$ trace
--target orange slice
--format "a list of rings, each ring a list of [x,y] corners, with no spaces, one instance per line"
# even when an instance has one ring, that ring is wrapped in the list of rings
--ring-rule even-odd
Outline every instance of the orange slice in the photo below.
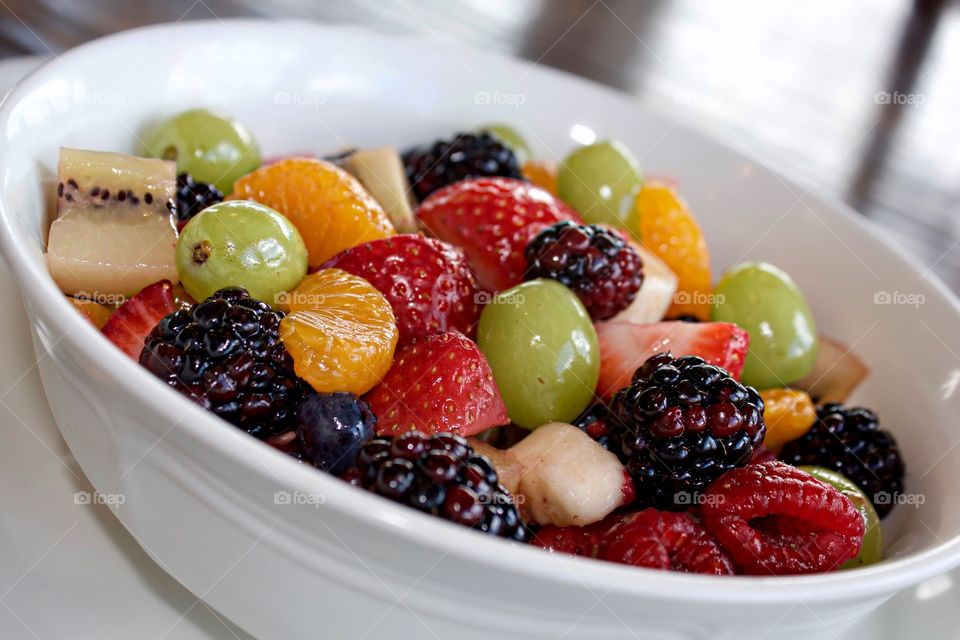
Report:
[[[667,318],[690,314],[701,320],[709,320],[711,307],[712,279],[709,253],[703,232],[688,206],[669,185],[649,181],[643,188],[637,198],[635,215],[631,225],[638,234],[643,245],[663,261],[678,276],[678,286],[673,303],[667,313]]]
[[[391,307],[386,298],[366,280],[339,269],[324,269],[306,277],[296,289],[283,295],[279,305],[287,312],[280,325],[280,336],[293,359],[295,372],[319,392],[347,391],[360,396],[379,383],[391,367],[399,332]]]
[[[522,173],[525,178],[534,184],[546,190],[552,194],[557,195],[556,185],[557,175],[557,166],[555,162],[531,160],[526,162],[522,167]]]
[[[329,162],[310,158],[289,158],[260,168],[236,181],[231,199],[250,199],[270,207],[285,215],[297,228],[306,243],[309,265],[314,269],[344,249],[371,241],[395,235],[395,230],[388,217],[376,200],[365,190],[356,178]]]
[[[779,454],[785,444],[804,435],[816,421],[816,409],[809,395],[802,391],[783,388],[764,390],[760,393],[765,405],[763,414],[766,427],[764,446],[775,455]]]
[[[90,300],[86,300],[70,297],[68,295],[68,300],[100,330],[112,314],[114,309]]]

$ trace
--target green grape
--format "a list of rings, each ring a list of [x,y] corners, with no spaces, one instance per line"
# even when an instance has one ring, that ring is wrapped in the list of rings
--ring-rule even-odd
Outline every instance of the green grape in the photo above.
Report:
[[[859,554],[855,557],[841,565],[840,569],[847,569],[860,567],[878,562],[883,559],[883,536],[878,515],[872,503],[857,485],[844,476],[834,471],[822,467],[812,466],[799,466],[800,469],[812,475],[817,479],[834,487],[848,498],[861,514],[865,523],[865,534]]]
[[[568,155],[560,165],[557,177],[557,189],[560,197],[578,211],[586,222],[621,227],[626,225],[636,205],[636,198],[643,185],[643,176],[637,160],[623,145],[616,141],[603,141],[578,148]]]
[[[488,360],[512,421],[530,430],[553,421],[570,422],[580,414],[592,400],[599,376],[599,347],[595,330],[588,314],[576,295],[555,280],[535,279],[500,293],[483,309],[478,328],[478,344]]]
[[[144,149],[145,155],[176,161],[178,173],[187,172],[196,180],[214,185],[227,196],[232,190],[234,182],[240,177],[256,169],[260,164],[259,150],[248,129],[237,120],[203,109],[196,109],[183,112],[161,123],[146,139]]]
[[[482,126],[476,128],[476,131],[485,131],[497,139],[506,147],[512,151],[519,165],[522,166],[532,155],[530,148],[524,139],[515,129],[508,125],[504,124],[490,124]]]
[[[732,267],[722,276],[715,289],[712,321],[735,323],[749,333],[750,345],[742,376],[743,383],[759,389],[783,387],[803,378],[812,370],[817,356],[818,346],[817,334],[810,310],[802,293],[786,273],[770,264],[759,262],[745,262]]]
[[[279,294],[295,288],[307,272],[307,251],[300,234],[289,220],[269,207],[250,201],[227,201],[206,208],[189,221],[181,233],[176,246],[176,259],[177,271],[181,282],[191,296],[198,300],[203,300],[219,289],[228,286],[239,286],[245,288],[251,296],[270,304],[276,304]]]

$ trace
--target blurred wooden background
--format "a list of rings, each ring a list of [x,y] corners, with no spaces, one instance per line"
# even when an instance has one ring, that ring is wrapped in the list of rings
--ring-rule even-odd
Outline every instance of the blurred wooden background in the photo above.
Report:
[[[362,25],[378,31],[453,39],[574,72],[681,111],[782,167],[811,189],[836,194],[883,226],[925,266],[942,277],[955,290],[960,290],[960,68],[960,6],[941,0],[862,0],[797,2],[672,0],[362,0],[340,1],[273,0],[0,0],[0,57],[33,54],[52,55],[80,43],[117,30],[150,23],[243,16],[294,17]]]

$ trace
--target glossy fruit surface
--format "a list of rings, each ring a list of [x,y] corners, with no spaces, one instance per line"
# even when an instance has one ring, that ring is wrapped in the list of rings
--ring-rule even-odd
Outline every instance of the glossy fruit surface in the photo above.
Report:
[[[552,280],[537,279],[522,284],[497,295],[482,311],[478,331],[478,342],[490,364],[512,420],[521,426],[532,429],[550,422],[570,422],[583,411],[592,399],[599,373],[599,349],[595,330],[583,305],[569,289]]]
[[[177,222],[178,230],[182,230],[186,223],[202,210],[223,200],[224,196],[216,186],[197,181],[187,173],[180,173],[177,177],[177,192],[176,196],[177,206]]]
[[[569,424],[557,422],[540,426],[532,433],[509,449],[524,468],[516,494],[522,495],[521,512],[525,521],[542,525],[586,525],[600,521],[616,509],[632,502],[634,497],[633,486],[623,466],[614,454],[605,449],[579,429]]]
[[[473,336],[480,311],[480,298],[476,280],[462,251],[450,244],[434,239],[412,234],[403,234],[370,242],[345,250],[325,263],[324,268],[336,267],[363,278],[375,286],[390,301],[400,332],[399,346],[403,346],[415,339],[449,331],[458,331],[468,336]]]
[[[222,193],[229,194],[237,178],[257,168],[260,164],[260,153],[257,145],[248,129],[236,119],[205,109],[193,109],[179,114],[159,124],[145,140],[145,151],[149,156],[176,161],[178,173],[186,172],[198,181],[215,185]]]
[[[358,180],[342,169],[328,162],[309,158],[289,158],[263,167],[239,179],[231,198],[253,200],[269,206],[284,215],[297,227],[306,245],[310,267],[316,268],[341,251],[350,247],[394,235],[395,231],[387,215],[376,201],[361,185]]]
[[[631,231],[637,232],[643,244],[663,261],[678,277],[677,291],[667,316],[671,318],[683,315],[692,315],[701,320],[706,320],[710,317],[712,285],[710,258],[705,238],[698,222],[687,205],[672,188],[662,183],[646,182],[636,200],[635,217],[630,226]]]
[[[788,575],[833,571],[858,554],[865,529],[863,517],[846,496],[830,485],[815,479],[809,474],[777,460],[734,469],[717,479],[704,496],[700,509],[703,523],[732,557],[741,572],[751,575]]]
[[[480,131],[485,131],[497,139],[505,146],[511,150],[516,158],[517,164],[522,165],[529,160],[532,154],[529,146],[517,130],[509,125],[503,124],[487,124],[476,128]]]
[[[474,342],[457,332],[446,332],[419,340],[397,351],[394,363],[387,375],[365,398],[378,418],[377,431],[379,435],[396,434],[414,430],[429,434],[448,432],[466,436],[473,435],[492,427],[508,424],[510,420],[486,358]]]
[[[623,517],[599,538],[598,558],[619,563],[656,569],[718,575],[733,575],[735,571],[733,562],[704,527],[687,513],[676,513],[647,509]]]
[[[501,483],[497,472],[489,460],[477,454],[463,437],[451,433],[429,434],[413,431],[394,436],[378,436],[363,445],[357,459],[357,468],[351,473],[360,486],[381,496],[421,511],[488,534],[525,542],[529,534],[519,515],[512,497]]]
[[[781,460],[794,465],[815,465],[835,470],[856,484],[872,502],[879,516],[884,519],[904,498],[906,465],[896,438],[891,432],[881,428],[878,415],[869,408],[828,403],[817,407],[817,420],[804,435],[786,444],[778,456]]]
[[[630,386],[617,392],[609,406],[609,415],[606,423],[609,448],[620,458],[633,480],[638,504],[681,512],[699,503],[699,498],[712,482],[731,470],[749,463],[764,437],[763,402],[756,391],[739,383],[718,367],[708,364],[700,357],[687,355],[674,358],[668,353],[660,353],[648,359],[634,374]]]
[[[839,473],[822,467],[810,466],[801,466],[800,469],[810,474],[815,478],[832,486],[842,493],[847,496],[863,517],[865,525],[865,532],[860,551],[857,556],[842,565],[841,569],[855,568],[878,562],[883,559],[883,536],[879,517],[871,502],[857,485]]]
[[[528,266],[526,279],[549,278],[564,284],[576,294],[594,320],[606,320],[626,309],[634,301],[643,282],[643,263],[639,254],[618,230],[598,225],[579,225],[570,221],[564,221],[545,228],[530,241],[524,251]]]
[[[761,396],[764,401],[764,420],[767,426],[767,430],[764,440],[764,445],[773,455],[777,455],[785,444],[802,436],[811,428],[817,418],[815,405],[808,394],[802,391],[784,388],[782,389],[772,389],[761,392]]]
[[[298,287],[285,296],[281,306],[288,312],[280,323],[280,336],[293,359],[295,372],[317,391],[325,393],[346,391],[359,396],[368,391],[383,379],[392,363],[398,336],[397,326],[389,302],[368,281],[338,269],[325,269],[305,277]]]
[[[557,176],[558,168],[555,162],[536,160],[528,160],[522,167],[522,173],[524,178],[554,195],[557,195]]]
[[[147,286],[122,304],[105,323],[101,330],[106,337],[134,360],[138,359],[143,348],[146,337],[163,318],[175,310],[171,283],[165,280]]]
[[[601,368],[597,392],[600,397],[609,397],[618,390],[629,385],[636,370],[650,357],[658,353],[669,351],[675,357],[690,355],[701,357],[709,364],[718,366],[729,372],[732,377],[739,379],[749,342],[746,332],[731,323],[688,323],[676,321],[640,324],[628,322],[611,321],[597,323],[596,328],[600,346]]]
[[[870,372],[865,363],[859,358],[851,347],[838,341],[826,337],[821,334],[818,338],[818,351],[816,361],[810,373],[791,386],[807,391],[818,404],[835,403],[844,403],[847,399]]]
[[[56,189],[57,216],[50,226],[46,246],[46,262],[51,275],[64,293],[92,298],[107,296],[131,297],[147,285],[162,280],[177,281],[174,251],[177,236],[174,217],[176,186],[174,163],[116,153],[60,148]]]
[[[811,312],[802,293],[787,274],[773,265],[761,262],[745,262],[734,266],[723,275],[717,285],[711,317],[714,321],[735,323],[750,334],[750,347],[742,377],[743,382],[759,389],[788,386],[808,374],[816,361],[818,345],[817,334]]]
[[[363,443],[373,437],[376,418],[366,403],[350,393],[338,392],[329,394],[308,394],[298,407],[296,433],[304,460],[323,470],[336,475],[340,475],[355,464],[356,457]]]
[[[277,295],[295,287],[307,272],[307,251],[298,231],[287,219],[272,209],[254,202],[231,201],[217,204],[207,208],[190,220],[179,237],[176,250],[177,267],[181,282],[193,298],[203,300],[222,288],[236,286],[246,289],[252,297],[270,304],[277,304]]]
[[[642,172],[636,159],[623,145],[615,141],[603,141],[578,148],[569,154],[560,165],[557,176],[557,190],[560,197],[580,213],[586,222],[622,227],[627,224],[635,205],[635,200],[643,184]]]
[[[67,296],[67,298],[77,309],[86,318],[99,329],[101,329],[114,311],[114,309],[94,301],[81,299]]]
[[[307,386],[294,374],[292,360],[279,338],[278,329],[282,315],[264,302],[254,299],[241,287],[228,287],[187,309],[181,309],[163,318],[147,337],[138,361],[142,366],[195,403],[257,438],[277,438],[294,427],[292,420]]]
[[[581,221],[575,211],[549,193],[523,180],[507,178],[466,179],[452,184],[434,193],[423,202],[418,210],[419,219],[428,233],[460,248],[465,252],[481,288],[496,292],[522,283],[527,265],[524,252],[530,239],[547,226],[564,220]]]
[[[411,189],[417,200],[421,202],[433,193],[445,187],[466,179],[498,176],[512,178],[521,178],[520,166],[512,150],[498,138],[485,131],[474,133],[458,133],[446,140],[437,140],[431,144],[408,150],[403,155],[405,169]]]

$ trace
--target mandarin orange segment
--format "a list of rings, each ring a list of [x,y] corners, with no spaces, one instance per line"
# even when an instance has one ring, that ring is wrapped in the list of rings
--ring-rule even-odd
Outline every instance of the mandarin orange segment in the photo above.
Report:
[[[114,309],[93,301],[74,298],[68,296],[68,300],[85,316],[100,330],[112,314]]]
[[[703,232],[688,206],[669,185],[657,182],[648,182],[638,195],[634,219],[630,222],[634,231],[638,232],[642,244],[662,260],[678,276],[678,286],[673,303],[667,313],[667,317],[690,315],[704,321],[709,320],[711,304],[712,282],[709,253]]]
[[[808,394],[802,391],[785,388],[777,388],[759,392],[765,404],[763,415],[766,426],[766,431],[763,444],[772,454],[779,454],[784,445],[799,438],[808,432],[816,420],[816,407]]]
[[[344,249],[371,241],[395,235],[396,231],[383,209],[353,176],[331,163],[311,158],[289,158],[260,168],[236,181],[231,199],[247,199],[259,202],[279,211],[295,225],[303,238],[307,248],[309,265],[315,268]]]
[[[556,184],[557,180],[557,166],[555,162],[545,161],[531,160],[524,163],[522,167],[522,175],[529,181],[555,195],[557,194]]]
[[[280,337],[293,359],[296,374],[305,380],[318,392],[344,391],[362,395],[379,383],[391,367],[398,338],[398,331],[394,315],[387,299],[366,280],[339,269],[324,269],[306,277],[296,289],[284,295],[280,305],[287,313],[280,323]]]

